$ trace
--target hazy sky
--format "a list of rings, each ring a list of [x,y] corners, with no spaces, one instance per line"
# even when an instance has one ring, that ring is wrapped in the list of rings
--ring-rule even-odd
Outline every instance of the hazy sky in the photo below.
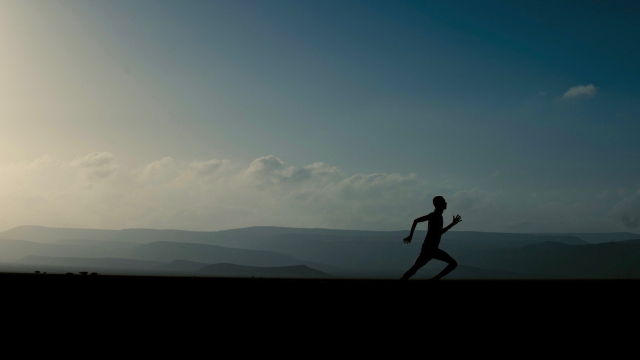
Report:
[[[640,133],[640,6],[639,2],[571,1],[502,2],[454,1],[405,2],[395,1],[89,1],[0,0],[0,230],[27,224],[67,227],[118,228],[140,227],[214,230],[257,225],[392,230],[409,228],[413,219],[432,211],[432,196],[444,195],[450,205],[446,215],[462,214],[463,222],[455,229],[505,232],[640,231],[640,146],[637,138]]]

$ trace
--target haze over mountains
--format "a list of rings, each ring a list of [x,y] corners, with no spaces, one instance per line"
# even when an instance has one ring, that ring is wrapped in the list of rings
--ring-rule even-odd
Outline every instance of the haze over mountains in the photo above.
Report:
[[[398,278],[415,260],[425,235],[425,231],[417,231],[411,244],[403,244],[402,239],[408,235],[408,231],[374,231],[256,227],[213,232],[143,229],[110,230],[51,228],[36,226],[21,226],[0,233],[0,262],[4,271],[46,271],[54,272],[93,271],[123,274],[167,274],[197,276],[296,277],[357,277]],[[523,278],[628,278],[640,277],[640,266],[636,265],[640,253],[640,235],[629,233],[552,234],[520,234],[450,231],[443,236],[441,247],[456,259],[460,265],[448,278],[508,279]],[[433,260],[417,274],[417,278],[432,277],[444,264]]]
[[[19,226],[0,233],[0,239],[24,240],[47,243],[56,242],[62,240],[104,240],[134,243],[148,243],[158,241],[202,243],[240,248],[249,248],[276,236],[288,234],[338,236],[343,240],[364,237],[370,237],[374,239],[381,237],[394,238],[407,236],[410,231],[379,231],[296,228],[261,226],[210,232],[176,230],[140,229],[107,230],[101,229],[52,228],[40,226]],[[602,233],[582,234],[590,239],[586,241],[576,234],[532,234],[500,233],[461,231],[450,231],[445,236],[452,239],[459,239],[464,238],[505,240],[509,241],[538,238],[545,236],[547,240],[580,244],[605,242],[638,238],[640,235],[629,233]],[[426,231],[415,231],[415,237],[424,237]]]

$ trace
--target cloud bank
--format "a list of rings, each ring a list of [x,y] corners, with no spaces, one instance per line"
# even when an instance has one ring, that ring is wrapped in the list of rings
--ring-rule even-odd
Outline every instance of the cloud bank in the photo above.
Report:
[[[288,165],[281,159],[273,155],[259,157],[244,168],[224,159],[214,159],[185,162],[166,157],[129,171],[124,171],[111,153],[96,152],[66,162],[47,155],[30,163],[13,164],[0,169],[0,199],[3,205],[0,209],[0,227],[5,228],[26,224],[53,226],[110,228],[142,227],[213,230],[260,225],[306,226],[342,228],[372,228],[381,229],[405,227],[404,223],[428,209],[430,192],[426,182],[417,178],[416,174],[359,174],[348,176],[336,167],[319,162],[300,167]]]
[[[433,211],[432,198],[437,195],[445,196],[449,204],[446,217],[461,213],[464,221],[458,230],[521,232],[566,231],[602,231],[638,228],[640,219],[640,192],[628,197],[608,209],[597,202],[610,201],[597,194],[592,203],[564,203],[557,201],[538,205],[530,204],[528,209],[504,207],[496,198],[495,194],[478,187],[467,189],[452,180],[435,183],[414,174],[385,173],[353,174],[322,162],[317,162],[302,166],[289,165],[274,155],[262,156],[243,166],[224,159],[197,160],[189,162],[165,157],[134,168],[125,169],[111,153],[95,152],[68,162],[47,155],[30,163],[11,164],[0,169],[0,230],[27,224],[61,227],[106,228],[167,228],[207,231],[261,225],[278,226],[384,230],[409,229],[412,220]]]

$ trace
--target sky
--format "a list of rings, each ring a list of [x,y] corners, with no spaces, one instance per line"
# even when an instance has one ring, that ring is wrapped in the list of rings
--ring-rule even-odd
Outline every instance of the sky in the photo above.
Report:
[[[637,2],[573,1],[514,2],[510,1],[124,1],[72,1],[0,0],[0,231],[21,225],[93,228],[166,228],[207,231],[260,225],[381,230],[409,229],[413,219],[433,211],[432,198],[442,194],[449,204],[444,217],[460,214],[463,220],[455,230],[517,232],[571,232],[640,231],[640,144],[640,71],[637,66],[640,49],[640,6]]]

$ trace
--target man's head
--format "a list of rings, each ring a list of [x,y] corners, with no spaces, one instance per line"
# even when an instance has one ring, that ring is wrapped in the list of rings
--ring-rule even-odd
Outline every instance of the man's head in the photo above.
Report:
[[[445,200],[442,196],[437,196],[433,198],[433,204],[437,210],[445,210],[447,206],[447,204]]]

